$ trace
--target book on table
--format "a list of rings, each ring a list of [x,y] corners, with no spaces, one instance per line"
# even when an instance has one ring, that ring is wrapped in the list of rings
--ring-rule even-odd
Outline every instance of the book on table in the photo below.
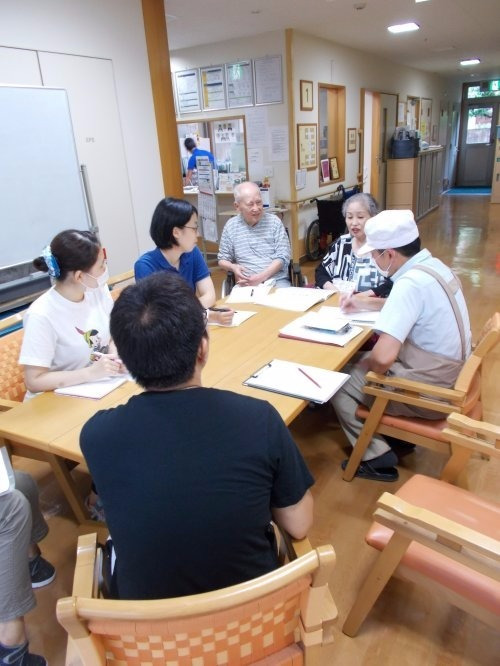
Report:
[[[278,359],[273,359],[243,382],[244,385],[290,396],[322,404],[328,401],[341,387],[351,377],[347,374],[307,365]]]
[[[89,398],[94,399],[99,399],[105,396],[123,384],[131,379],[129,374],[105,378],[95,381],[55,389],[55,393],[68,396]]]
[[[323,307],[319,312],[314,312],[308,313],[294,320],[279,330],[279,337],[338,346],[344,346],[358,335],[364,331],[360,326],[352,326],[349,321],[336,318],[322,316]]]
[[[242,287],[235,285],[226,299],[225,303],[257,303],[259,298],[261,298],[268,294],[272,287],[269,285],[262,284],[253,287],[249,286],[244,286]]]
[[[352,324],[359,324],[365,326],[375,327],[379,316],[382,310],[363,310],[347,313],[342,311],[340,307],[334,307],[328,306],[320,309],[320,313],[324,310],[330,311],[329,315],[333,318],[337,317],[342,318]]]

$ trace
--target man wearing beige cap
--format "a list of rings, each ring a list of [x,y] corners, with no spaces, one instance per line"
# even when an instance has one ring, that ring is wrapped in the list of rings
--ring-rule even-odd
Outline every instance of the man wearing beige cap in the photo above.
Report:
[[[471,348],[471,338],[469,316],[460,283],[452,271],[426,249],[421,250],[418,229],[411,210],[386,210],[368,220],[365,227],[366,242],[357,255],[370,253],[381,273],[391,279],[394,285],[377,321],[376,330],[380,336],[373,349],[345,368],[352,377],[333,398],[332,402],[345,433],[351,445],[355,445],[363,424],[354,414],[359,403],[370,407],[374,398],[363,393],[364,377],[367,371],[402,377],[446,387],[452,387]],[[373,480],[394,481],[398,479],[397,456],[383,437],[375,434],[358,469],[357,476]],[[443,418],[439,413],[399,403],[389,402],[385,413],[403,416],[421,416],[427,418]],[[352,307],[347,298],[342,307],[347,311]]]

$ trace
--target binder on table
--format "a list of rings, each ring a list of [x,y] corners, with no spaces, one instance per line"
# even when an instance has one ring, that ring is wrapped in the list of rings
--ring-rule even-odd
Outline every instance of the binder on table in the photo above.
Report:
[[[322,404],[328,401],[350,377],[348,374],[328,370],[316,367],[277,359],[273,359],[243,382],[244,385],[290,396]]]

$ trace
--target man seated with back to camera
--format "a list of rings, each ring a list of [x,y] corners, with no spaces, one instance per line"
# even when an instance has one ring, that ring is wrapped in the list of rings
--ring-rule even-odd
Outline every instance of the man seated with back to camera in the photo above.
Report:
[[[394,285],[377,320],[376,328],[379,338],[372,350],[344,369],[351,377],[331,400],[350,445],[355,446],[364,423],[354,415],[359,404],[371,407],[375,397],[363,393],[367,370],[449,388],[453,386],[464,363],[471,351],[471,335],[468,311],[459,280],[450,269],[426,249],[421,248],[418,228],[411,210],[386,210],[368,220],[365,227],[366,244],[358,250],[358,255],[371,254],[381,274],[392,279]],[[384,481],[398,480],[397,456],[386,439],[379,435],[374,435],[357,470],[357,476],[368,479]],[[385,410],[389,415],[442,419],[442,413],[398,402],[389,402]],[[348,312],[356,310],[357,306],[349,296],[341,299],[342,308]]]
[[[226,587],[268,573],[278,566],[270,525],[272,519],[297,539],[305,536],[312,523],[313,500],[309,489],[314,481],[282,418],[267,401],[202,386],[201,375],[209,354],[209,339],[206,327],[206,313],[190,287],[176,274],[161,272],[147,277],[123,291],[111,312],[110,329],[120,357],[144,391],[114,409],[100,411],[85,424],[81,434],[81,448],[99,491],[117,557],[113,580],[113,595],[126,599],[148,599],[188,595]]]
[[[264,211],[260,189],[254,182],[245,182],[235,186],[234,191],[235,207],[239,214],[228,220],[224,227],[219,244],[218,261],[220,268],[234,273],[236,284],[240,286],[254,286],[271,280],[275,287],[291,287],[288,272],[291,255],[289,239],[282,221],[275,215]]]

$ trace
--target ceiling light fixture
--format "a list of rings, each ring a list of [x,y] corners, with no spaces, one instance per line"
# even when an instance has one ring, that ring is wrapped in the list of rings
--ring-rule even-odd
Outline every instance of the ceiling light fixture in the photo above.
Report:
[[[405,32],[414,31],[420,29],[419,25],[413,22],[408,23],[392,25],[393,26],[388,26],[387,30],[390,32],[395,34]]]
[[[460,65],[463,66],[471,66],[476,65],[481,63],[480,59],[476,58],[471,58],[473,59],[468,59],[460,61]]]

